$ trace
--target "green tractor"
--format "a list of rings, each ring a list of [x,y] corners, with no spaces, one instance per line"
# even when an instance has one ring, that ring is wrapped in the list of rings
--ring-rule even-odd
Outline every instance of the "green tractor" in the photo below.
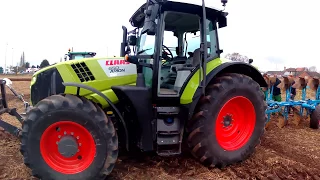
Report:
[[[130,32],[123,26],[123,41],[121,45],[121,57],[105,58],[94,58],[66,61],[42,69],[34,74],[31,81],[31,105],[24,101],[26,108],[26,115],[20,115],[14,110],[7,107],[4,84],[14,91],[10,79],[2,80],[2,112],[8,112],[18,118],[22,123],[22,129],[11,126],[1,121],[0,126],[21,138],[21,150],[26,166],[32,170],[33,176],[43,179],[103,179],[111,173],[118,157],[119,148],[129,151],[155,152],[161,156],[171,156],[181,154],[184,143],[196,159],[207,166],[224,167],[247,159],[254,151],[264,131],[266,103],[260,88],[268,86],[260,72],[249,63],[226,61],[220,58],[221,51],[218,39],[218,29],[227,26],[226,12],[204,6],[204,0],[201,5],[165,0],[148,0],[130,17],[130,22],[134,29]],[[224,5],[227,1],[221,0]]]
[[[66,53],[64,58],[65,60],[66,61],[71,60],[75,60],[87,58],[92,58],[97,54],[94,52],[74,52],[72,49],[72,52],[69,48],[67,55]]]

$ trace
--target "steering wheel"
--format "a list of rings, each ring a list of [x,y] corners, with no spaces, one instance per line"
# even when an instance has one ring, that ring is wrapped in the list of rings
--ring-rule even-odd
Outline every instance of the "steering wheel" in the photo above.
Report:
[[[168,47],[164,45],[161,45],[164,47],[162,49],[163,53],[162,51],[162,56],[165,58],[169,58],[171,60],[174,58],[172,53]]]

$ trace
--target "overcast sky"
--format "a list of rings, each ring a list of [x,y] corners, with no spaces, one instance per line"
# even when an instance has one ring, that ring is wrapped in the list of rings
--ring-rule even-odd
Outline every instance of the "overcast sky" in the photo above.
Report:
[[[122,36],[121,26],[125,25],[130,29],[129,18],[145,0],[118,0],[114,1],[98,0],[57,0],[53,1],[35,0],[0,0],[0,10],[0,65],[4,67],[5,51],[7,42],[7,65],[16,64],[19,60],[23,50],[27,61],[34,65],[39,64],[44,59],[48,59],[50,63],[58,62],[62,58],[69,48],[73,47],[75,51],[95,51],[99,57],[119,55]],[[228,26],[220,30],[220,44],[225,53],[238,52],[254,59],[254,64],[262,70],[280,70],[284,67],[311,66],[316,65],[320,69],[316,53],[319,49],[320,35],[320,28],[318,20],[320,13],[318,9],[320,2],[316,0],[303,1],[299,0],[229,0],[226,10],[228,13]],[[220,0],[207,0],[207,4],[213,4],[221,8]],[[191,2],[196,0],[188,0]]]

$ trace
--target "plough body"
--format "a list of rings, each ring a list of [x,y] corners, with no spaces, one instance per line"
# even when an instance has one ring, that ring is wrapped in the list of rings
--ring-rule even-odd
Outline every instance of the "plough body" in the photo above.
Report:
[[[301,77],[295,79],[289,76],[283,76],[283,80],[281,82],[277,87],[285,91],[286,96],[285,97],[285,101],[279,102],[273,100],[273,93],[274,85],[276,77],[272,76],[264,76],[265,79],[268,85],[268,88],[266,93],[266,101],[268,106],[266,112],[267,118],[266,127],[269,124],[272,114],[278,113],[284,118],[279,121],[284,121],[278,123],[278,127],[282,127],[288,123],[289,112],[290,108],[294,108],[299,109],[298,114],[301,118],[309,116],[316,111],[317,107],[320,103],[320,95],[319,78],[315,77],[308,79]],[[292,87],[301,90],[301,100],[294,100],[290,99]],[[307,99],[307,89],[315,92],[314,99]],[[310,121],[320,121],[319,119],[315,120],[310,118]],[[310,124],[310,127],[316,129],[320,127],[312,127]],[[319,111],[314,113],[320,113]]]

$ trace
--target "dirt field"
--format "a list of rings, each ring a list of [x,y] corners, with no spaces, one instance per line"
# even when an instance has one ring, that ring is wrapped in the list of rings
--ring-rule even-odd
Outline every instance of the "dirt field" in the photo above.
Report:
[[[291,119],[287,127],[281,129],[276,126],[276,119],[273,119],[271,125],[266,132],[262,139],[261,145],[258,146],[255,153],[246,161],[239,164],[227,167],[221,170],[216,168],[209,169],[204,167],[196,161],[188,154],[186,153],[178,157],[170,158],[163,158],[155,156],[147,156],[142,154],[137,157],[130,157],[120,156],[117,164],[109,179],[150,179],[157,180],[196,179],[313,179],[320,180],[320,130],[310,130],[308,120],[301,122],[298,126],[294,125]],[[19,151],[19,140],[0,130],[0,179],[32,179],[30,172],[23,164],[23,158]],[[14,86],[20,92],[24,93],[27,100],[30,98],[29,91],[29,82],[18,82],[14,81]],[[12,107],[18,107],[20,112],[22,111],[22,103],[14,98],[12,94],[8,92],[9,105]],[[4,115],[2,118],[13,124],[18,125],[14,118]]]

